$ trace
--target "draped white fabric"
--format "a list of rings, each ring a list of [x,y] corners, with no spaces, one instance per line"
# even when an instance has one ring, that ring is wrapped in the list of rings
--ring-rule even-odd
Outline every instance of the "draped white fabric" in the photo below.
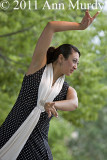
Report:
[[[57,79],[53,86],[52,87],[53,77],[53,70],[52,63],[51,63],[47,65],[46,66],[43,73],[39,87],[38,94],[37,106],[35,107],[27,118],[19,128],[14,134],[8,141],[0,150],[0,160],[16,160],[20,152],[24,146],[31,133],[38,122],[38,121],[40,117],[41,112],[45,112],[44,105],[47,102],[52,102],[55,97],[57,96],[62,88],[65,79],[65,75],[63,75]]]

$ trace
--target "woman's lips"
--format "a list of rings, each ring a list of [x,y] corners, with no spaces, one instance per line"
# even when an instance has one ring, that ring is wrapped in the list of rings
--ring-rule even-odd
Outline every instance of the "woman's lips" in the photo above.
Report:
[[[70,74],[71,73],[75,70],[70,70]]]

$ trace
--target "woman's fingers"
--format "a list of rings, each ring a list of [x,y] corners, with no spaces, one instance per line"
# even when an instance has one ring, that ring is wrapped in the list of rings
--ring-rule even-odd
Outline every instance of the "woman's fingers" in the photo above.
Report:
[[[99,11],[92,17],[90,16],[89,11],[90,10],[86,10],[85,15],[82,20],[80,24],[80,29],[83,30],[85,29],[90,25],[100,12]]]
[[[45,106],[44,106],[47,113],[48,113],[48,117],[51,117],[52,114],[57,117],[58,117],[58,114],[54,106],[55,104],[55,102],[49,102],[45,103]]]
[[[97,17],[100,12],[99,10],[92,18],[93,20]]]
[[[52,111],[53,109],[54,116],[58,117],[58,113],[55,108],[56,107],[52,106]]]
[[[92,18],[91,16],[88,9],[87,9],[85,13],[88,18],[90,18],[95,19],[98,15],[100,12],[99,10]]]
[[[89,13],[89,12],[88,8],[85,13],[87,17],[91,17]]]
[[[50,110],[48,110],[48,116],[50,119],[51,115],[52,115]]]
[[[56,112],[52,109],[54,108],[52,108],[48,110],[48,117],[50,118],[52,114],[57,117],[58,117],[58,113],[54,113]]]
[[[55,104],[56,103],[51,103],[51,108],[52,112],[54,115],[54,116],[58,117],[58,114],[54,106]]]

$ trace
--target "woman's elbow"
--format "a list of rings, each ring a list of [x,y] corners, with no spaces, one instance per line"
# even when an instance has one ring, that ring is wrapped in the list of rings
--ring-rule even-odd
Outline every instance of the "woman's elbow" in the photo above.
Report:
[[[74,106],[74,110],[78,108],[78,101],[74,101],[74,105],[72,106]]]
[[[75,110],[76,109],[78,108],[78,104],[76,103],[74,106]]]
[[[55,28],[54,23],[53,21],[49,21],[47,24],[47,27],[54,32],[55,32]]]
[[[75,109],[79,108],[78,107],[78,97],[76,97],[75,104]]]
[[[51,28],[52,30],[53,28],[53,26],[52,21],[49,21],[47,24],[47,26]]]

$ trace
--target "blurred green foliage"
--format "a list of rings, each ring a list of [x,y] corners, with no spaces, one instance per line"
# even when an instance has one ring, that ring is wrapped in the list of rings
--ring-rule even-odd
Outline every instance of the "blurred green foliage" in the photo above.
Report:
[[[75,128],[75,132],[79,133],[77,138],[68,138],[67,144],[68,148],[72,151],[72,155],[75,160],[106,160],[107,156],[106,147],[107,149],[107,137],[106,139],[107,128],[105,127],[107,124],[107,107],[104,107],[103,109],[99,111],[98,118],[98,120],[92,123],[90,121],[84,124],[84,130],[82,127],[81,129]]]

